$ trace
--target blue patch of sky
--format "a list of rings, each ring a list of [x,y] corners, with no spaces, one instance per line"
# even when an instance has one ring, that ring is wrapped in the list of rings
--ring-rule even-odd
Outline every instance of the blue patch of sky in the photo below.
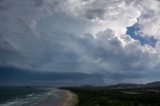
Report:
[[[133,26],[129,27],[127,27],[127,33],[125,33],[133,38],[133,39],[138,40],[140,41],[142,45],[146,44],[151,46],[154,47],[155,47],[157,40],[158,39],[155,39],[152,35],[151,37],[145,36],[141,36],[137,33],[136,33],[140,28],[139,29],[138,24],[134,24]]]

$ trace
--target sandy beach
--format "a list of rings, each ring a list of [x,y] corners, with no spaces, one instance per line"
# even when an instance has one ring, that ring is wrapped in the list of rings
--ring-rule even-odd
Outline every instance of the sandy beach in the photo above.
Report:
[[[59,106],[75,106],[78,102],[78,96],[70,91],[65,90],[64,92],[65,92],[62,97],[58,104],[56,105]]]
[[[77,95],[73,93],[70,91],[65,90],[62,92],[64,92],[61,96],[57,102],[57,104],[55,104],[54,97],[53,95],[50,95],[41,99],[37,101],[33,101],[33,102],[22,105],[23,106],[76,106],[74,105],[78,102],[78,98]]]

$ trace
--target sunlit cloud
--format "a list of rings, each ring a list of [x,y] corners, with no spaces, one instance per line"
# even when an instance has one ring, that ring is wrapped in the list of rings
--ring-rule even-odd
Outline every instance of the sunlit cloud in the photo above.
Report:
[[[159,44],[160,14],[160,2],[157,0],[107,0],[26,0],[28,1],[20,0],[2,0],[0,3],[0,65],[6,67],[10,66],[14,67],[39,71],[64,72],[95,73],[103,75],[105,81],[109,80],[114,82],[118,81],[130,80],[136,81],[137,77],[143,81],[149,78],[151,72],[153,77],[159,68]],[[133,31],[142,38],[141,39],[133,37],[127,33],[129,29],[128,27],[132,27],[136,24],[138,25],[139,29]],[[154,47],[150,44],[141,42],[144,37],[153,37],[156,41]],[[118,79],[114,76],[119,76]]]

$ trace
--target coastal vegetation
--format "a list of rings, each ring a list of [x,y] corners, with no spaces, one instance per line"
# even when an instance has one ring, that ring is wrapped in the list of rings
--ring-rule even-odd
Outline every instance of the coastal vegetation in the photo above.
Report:
[[[77,105],[75,106],[160,106],[160,92],[159,88],[155,87],[156,88],[120,88],[114,89],[106,87],[69,87],[67,88],[63,88],[71,91],[77,94],[79,99],[79,101]]]

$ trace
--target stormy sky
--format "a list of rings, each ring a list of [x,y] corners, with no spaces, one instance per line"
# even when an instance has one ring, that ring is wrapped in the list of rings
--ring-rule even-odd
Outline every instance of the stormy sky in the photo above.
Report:
[[[92,79],[100,83],[120,83],[124,82],[143,83],[151,81],[160,80],[159,76],[160,74],[160,19],[160,0],[0,0],[0,73],[3,80],[11,79],[10,74],[12,74],[13,79],[30,72],[33,75],[27,74],[26,79],[34,76],[38,77],[38,81],[43,80],[48,81],[47,75],[41,79],[41,73],[52,73],[53,76],[48,76],[54,81],[58,79],[63,81],[67,79],[72,82],[76,81],[76,76],[83,82],[87,81],[91,83]],[[14,68],[13,71],[8,71],[8,68]],[[14,71],[16,68],[18,71]]]

